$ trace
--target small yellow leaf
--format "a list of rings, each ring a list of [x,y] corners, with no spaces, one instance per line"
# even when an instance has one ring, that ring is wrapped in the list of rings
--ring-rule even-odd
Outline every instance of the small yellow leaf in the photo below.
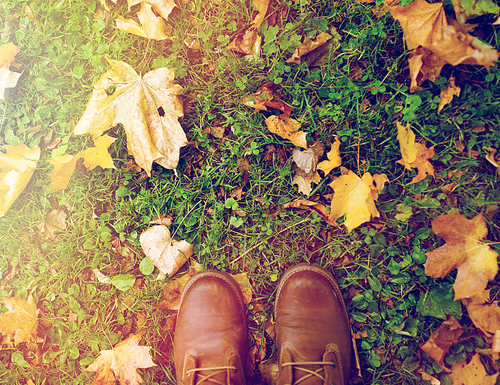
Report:
[[[15,60],[15,56],[19,51],[19,47],[14,45],[13,43],[8,43],[1,46],[0,47],[0,69],[4,68],[8,68],[13,61]]]
[[[125,19],[120,16],[115,20],[116,24],[116,28],[122,31],[127,32],[143,37],[156,40],[164,40],[170,38],[166,35],[167,27],[162,17],[157,16],[153,13],[151,5],[145,2],[141,3],[141,8],[137,15],[141,23],[141,26],[135,21],[131,19]]]
[[[153,5],[153,10],[159,14],[166,20],[176,5],[174,0],[147,0],[147,3]],[[145,2],[143,0],[128,0],[128,5],[129,11],[132,6]]]
[[[445,90],[442,90],[440,94],[440,101],[438,109],[438,114],[440,113],[443,108],[453,100],[453,95],[459,96],[461,91],[460,87],[456,86],[455,81],[455,77],[451,76]]]
[[[322,161],[317,165],[317,169],[324,171],[325,175],[328,175],[333,168],[338,167],[342,164],[339,148],[340,146],[340,141],[337,136],[333,145],[332,143],[330,152],[327,153],[328,161]]]
[[[7,211],[22,192],[30,180],[36,167],[37,162],[40,157],[40,149],[37,145],[31,149],[21,142],[16,146],[6,145],[6,154],[0,153],[0,217],[4,216]]]
[[[89,148],[80,153],[84,160],[84,164],[88,171],[93,169],[98,166],[100,166],[103,168],[115,168],[113,161],[108,151],[110,145],[115,142],[116,138],[113,138],[107,135],[103,135],[94,139],[95,147]]]
[[[349,232],[355,228],[368,221],[373,217],[378,217],[379,213],[374,202],[372,191],[375,188],[373,184],[373,178],[370,173],[365,173],[361,179],[355,174],[349,170],[347,175],[343,175],[335,179],[330,185],[334,190],[334,195],[332,199],[330,217],[334,222],[345,214],[345,220],[344,224],[347,228]]]
[[[259,12],[252,22],[254,29],[258,29],[264,20],[266,15],[269,4],[269,0],[252,0],[253,3],[258,12]]]
[[[51,180],[50,189],[53,190],[65,189],[66,188],[73,173],[74,172],[77,160],[81,157],[81,153],[74,155],[75,156],[67,154],[57,157],[53,160],[49,160],[54,166],[50,176]]]
[[[291,118],[284,114],[279,116],[273,115],[266,119],[265,121],[268,128],[271,132],[276,134],[283,138],[291,141],[294,145],[308,149],[307,148],[307,140],[306,139],[307,133],[300,131],[301,125],[299,122]]]

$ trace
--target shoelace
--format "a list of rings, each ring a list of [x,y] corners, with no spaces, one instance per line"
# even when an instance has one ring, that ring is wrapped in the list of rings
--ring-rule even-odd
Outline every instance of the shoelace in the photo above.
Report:
[[[293,369],[295,369],[303,371],[309,374],[292,383],[296,385],[305,380],[311,377],[316,376],[320,378],[324,383],[325,378],[318,373],[324,370],[324,365],[333,365],[335,368],[335,362],[329,362],[319,361],[317,362],[313,361],[308,362],[292,362],[282,363],[282,367],[287,366],[292,366],[296,365],[297,367]],[[319,365],[323,366],[315,371],[306,368],[300,367],[304,365]]]
[[[234,366],[218,366],[220,367],[204,368],[196,368],[185,371],[187,376],[188,374],[200,371],[205,371],[209,370],[211,371],[215,370],[217,371],[206,376],[204,376],[199,373],[198,374],[199,378],[195,385],[197,385],[201,384],[201,383],[206,381],[209,382],[213,382],[217,384],[224,385],[229,385],[231,384],[226,384],[215,379],[211,377],[213,377],[227,370],[236,370],[238,369]]]

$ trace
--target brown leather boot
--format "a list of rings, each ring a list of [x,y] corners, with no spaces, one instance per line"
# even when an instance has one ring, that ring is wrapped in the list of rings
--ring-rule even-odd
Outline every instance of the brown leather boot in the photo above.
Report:
[[[245,312],[245,306],[240,288],[233,278],[227,273],[210,270],[196,274],[188,281],[182,294],[175,331],[174,342],[174,360],[178,385],[212,384],[238,385],[245,384],[244,366],[246,359],[247,324]]]
[[[288,269],[280,280],[277,291],[275,305],[275,326],[279,358],[278,363],[280,370],[278,384],[325,385],[345,385],[349,383],[350,370],[352,354],[352,340],[347,312],[340,289],[336,281],[328,271],[316,265],[299,264]]]

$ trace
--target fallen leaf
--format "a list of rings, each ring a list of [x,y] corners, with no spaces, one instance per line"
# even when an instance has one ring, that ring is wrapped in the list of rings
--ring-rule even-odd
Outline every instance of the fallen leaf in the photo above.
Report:
[[[378,200],[379,195],[380,193],[383,189],[386,183],[389,183],[389,180],[386,174],[374,174],[373,177],[373,181],[370,187],[371,189],[371,194],[374,201]]]
[[[324,44],[333,37],[326,32],[322,32],[313,40],[307,37],[306,36],[300,46],[296,48],[291,58],[286,61],[288,63],[293,62],[299,65],[301,61],[301,57],[316,49]]]
[[[456,86],[455,81],[455,77],[451,76],[447,85],[445,89],[440,92],[440,101],[438,109],[438,114],[440,113],[444,106],[448,105],[453,100],[453,96],[456,95],[457,97],[460,96],[460,91],[461,91],[460,87]]]
[[[322,170],[324,172],[325,176],[328,175],[333,168],[338,167],[342,164],[339,148],[340,146],[340,141],[337,136],[333,145],[332,143],[331,150],[327,153],[328,161],[323,161],[318,164],[317,167],[318,170]]]
[[[224,137],[225,129],[224,127],[216,126],[209,126],[211,127],[206,127],[202,130],[205,132],[211,135],[216,138],[221,139]]]
[[[300,199],[294,201],[283,204],[283,208],[290,208],[305,209],[316,213],[326,221],[326,222],[335,227],[339,227],[338,226],[335,221],[332,220],[324,205],[319,203],[307,200]]]
[[[115,385],[117,381],[121,385],[139,385],[143,381],[137,370],[139,368],[149,368],[157,365],[151,359],[149,352],[151,347],[138,345],[142,337],[143,332],[130,337],[114,346],[112,350],[104,350],[100,352],[100,356],[85,369],[85,371],[94,372],[98,372],[91,385]]]
[[[441,324],[432,334],[428,340],[424,344],[420,345],[420,348],[434,359],[440,366],[444,368],[444,357],[450,348],[452,344],[457,343],[464,330],[464,329],[455,318],[448,316],[448,319]]]
[[[166,20],[172,11],[176,6],[175,1],[173,0],[128,0],[128,9],[130,10],[132,6],[145,2],[153,6],[153,10],[159,14]],[[116,3],[116,0],[112,0],[112,1]]]
[[[320,183],[322,178],[320,176],[317,171],[310,177],[306,177],[299,175],[295,175],[292,181],[292,185],[297,183],[298,187],[298,191],[302,193],[307,196],[311,195],[312,189],[311,183],[319,184]]]
[[[65,154],[48,161],[55,166],[50,175],[51,183],[49,188],[52,190],[58,190],[66,188],[73,174],[75,169],[76,163],[81,156],[81,154],[79,153],[75,155]]]
[[[37,342],[38,316],[40,311],[37,307],[32,295],[29,295],[27,302],[17,296],[3,299],[9,312],[0,316],[0,331],[3,336],[3,343],[9,343],[12,339],[16,345],[23,342]]]
[[[265,122],[269,130],[273,133],[278,135],[283,138],[291,141],[295,145],[307,149],[308,145],[307,146],[306,132],[300,131],[301,125],[299,122],[289,117],[285,114],[278,115],[280,116],[273,115],[267,118],[266,118]]]
[[[412,180],[411,184],[419,182],[426,178],[429,174],[434,177],[434,169],[432,165],[428,160],[434,156],[434,147],[428,148],[424,144],[415,142],[415,135],[411,129],[409,123],[408,123],[406,127],[402,126],[399,122],[396,122],[398,130],[397,138],[399,142],[402,155],[402,159],[396,162],[405,166],[406,169],[410,170],[417,167],[418,173]]]
[[[410,92],[413,92],[417,90],[422,90],[420,86],[425,80],[429,80],[433,82],[439,77],[442,69],[447,62],[431,52],[429,49],[422,47],[417,47],[411,54],[408,60],[411,80]]]
[[[440,381],[436,378],[430,375],[423,369],[419,369],[418,368],[417,373],[420,373],[422,377],[422,380],[427,381],[428,381],[432,384],[430,385],[441,385],[441,381]]]
[[[16,54],[19,52],[19,47],[14,45],[13,43],[7,43],[0,46],[0,69],[9,67],[15,59]]]
[[[188,261],[193,252],[193,246],[186,241],[178,241],[171,239],[170,232],[166,226],[162,225],[156,225],[143,232],[140,236],[140,242],[145,254],[160,271],[163,274],[171,276],[175,274],[184,263]]]
[[[452,270],[457,269],[458,273],[453,287],[455,292],[455,300],[463,298],[470,298],[484,291],[489,280],[494,278],[498,270],[497,258],[498,254],[492,250],[489,246],[481,241],[487,236],[488,229],[481,213],[469,220],[456,211],[454,214],[448,215],[444,214],[432,221],[432,228],[435,233],[446,241],[444,245],[428,253],[425,265],[425,275],[437,278],[443,278]]]
[[[35,169],[40,156],[40,148],[36,146],[30,149],[25,144],[21,143],[16,146],[5,145],[6,153],[0,153],[0,217],[3,217],[7,211],[12,205],[22,192],[29,182]]]
[[[109,146],[116,141],[116,138],[113,138],[107,135],[103,135],[98,137],[94,138],[95,147],[88,148],[81,153],[81,156],[84,160],[84,165],[89,171],[94,169],[95,167],[100,166],[103,168],[116,168],[110,155],[108,151]]]
[[[257,111],[261,110],[263,111],[267,111],[267,107],[275,108],[281,110],[288,118],[293,110],[294,109],[286,104],[280,100],[280,97],[275,91],[278,86],[271,81],[262,85],[256,92],[246,96],[242,99],[242,103],[247,106],[253,108]]]
[[[140,10],[137,14],[141,24],[140,26],[136,21],[130,19],[126,19],[120,16],[115,20],[117,29],[150,39],[159,40],[164,40],[170,38],[166,35],[167,27],[162,17],[157,16],[153,13],[151,4],[142,1]]]
[[[492,337],[500,328],[500,314],[499,301],[490,302],[490,288],[470,298],[464,298],[462,301],[466,307],[470,318],[476,327],[480,329],[487,337]]]
[[[349,170],[347,174],[337,178],[329,185],[334,189],[334,194],[332,198],[330,215],[331,221],[335,222],[341,217],[345,215],[345,220],[344,224],[350,233],[355,228],[368,221],[373,217],[378,217],[379,213],[375,205],[372,193],[372,190],[377,188],[374,185],[374,179],[370,173],[365,173],[361,179],[355,174]]]
[[[265,18],[270,0],[252,0],[253,3],[258,12],[257,16],[256,16],[252,22],[254,28],[257,29],[260,27]]]
[[[465,361],[454,364],[451,369],[451,373],[447,375],[454,385],[494,385],[499,374],[497,373],[488,377],[483,365],[480,360],[479,354],[475,354],[468,365]]]
[[[127,137],[129,154],[134,156],[136,162],[150,175],[153,161],[168,169],[175,169],[178,163],[180,148],[187,144],[187,138],[177,119],[183,116],[183,108],[178,96],[182,90],[181,86],[173,83],[174,77],[174,70],[170,68],[159,68],[151,71],[143,76],[137,74],[133,68],[123,62],[107,59],[111,67],[96,84],[91,98],[83,115],[74,129],[75,134],[89,133],[95,138],[101,136],[103,132],[119,123],[123,124]]]
[[[55,232],[57,230],[66,230],[66,219],[67,215],[65,211],[61,209],[53,209],[37,227],[41,233],[44,239],[52,241],[56,241],[58,238]]]
[[[9,70],[9,67],[15,59],[15,55],[19,52],[19,47],[11,43],[8,43],[0,46],[0,100],[5,100],[5,88],[13,88],[17,85],[17,81],[18,81],[22,73],[13,72]]]
[[[324,147],[322,143],[318,141],[311,146],[305,151],[300,151],[299,149],[295,148],[292,153],[292,157],[294,161],[295,165],[293,167],[294,171],[299,175],[305,177],[313,177],[316,172],[319,159],[322,155],[324,150]]]
[[[496,158],[495,156],[497,152],[497,150],[493,148],[486,148],[487,152],[488,151],[490,152],[485,156],[486,160],[490,163],[495,167],[496,167],[498,177],[499,175],[500,177],[500,162],[496,160]]]
[[[257,54],[257,49],[256,45],[259,44],[261,39],[257,31],[253,28],[251,28],[237,34],[234,39],[230,42],[226,48],[228,50],[234,51],[243,54],[248,55],[252,55]]]
[[[102,273],[98,268],[96,268],[92,269],[93,272],[99,282],[105,284],[110,284],[111,282],[111,278]]]
[[[410,206],[404,203],[401,203],[396,205],[397,212],[395,216],[395,219],[404,222],[408,220],[412,217],[413,213],[412,206]]]

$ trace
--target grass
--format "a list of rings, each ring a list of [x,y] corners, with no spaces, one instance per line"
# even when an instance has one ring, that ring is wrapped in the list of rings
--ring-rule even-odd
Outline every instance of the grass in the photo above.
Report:
[[[446,67],[435,83],[424,83],[423,90],[410,94],[407,58],[400,27],[390,16],[374,17],[372,5],[353,2],[271,2],[270,14],[277,22],[271,27],[266,20],[258,32],[264,37],[259,60],[247,61],[223,47],[252,20],[252,7],[246,2],[180,2],[170,17],[172,41],[153,42],[113,29],[115,16],[133,17],[136,11],[120,0],[104,21],[93,14],[103,9],[99,2],[75,0],[51,1],[6,1],[1,16],[3,21],[13,20],[14,32],[1,38],[1,44],[11,41],[20,46],[21,80],[0,105],[2,145],[22,143],[43,146],[42,158],[30,184],[0,222],[1,297],[33,295],[45,321],[39,328],[43,340],[35,350],[22,345],[0,349],[0,384],[88,384],[95,375],[83,370],[99,353],[141,329],[157,367],[140,371],[145,384],[173,384],[175,379],[167,350],[169,314],[154,307],[162,300],[164,283],[155,280],[159,270],[145,276],[138,267],[144,257],[138,239],[156,214],[172,214],[175,236],[195,244],[195,259],[206,268],[215,268],[234,273],[247,272],[254,291],[249,329],[260,331],[271,313],[277,281],[288,266],[304,261],[318,263],[334,272],[344,292],[357,342],[365,384],[425,383],[414,370],[420,366],[446,383],[440,368],[418,347],[442,321],[423,312],[423,300],[429,293],[441,293],[451,302],[455,272],[441,280],[424,276],[425,254],[443,243],[430,229],[431,220],[455,207],[468,218],[485,211],[490,241],[500,242],[499,220],[493,206],[499,204],[498,176],[484,157],[487,147],[500,148],[498,104],[500,71],[471,66]],[[89,138],[71,136],[90,96],[93,84],[106,71],[105,57],[125,61],[143,73],[164,66],[176,68],[177,82],[184,87],[185,116],[181,123],[191,143],[182,151],[177,173],[156,166],[150,179],[127,169],[126,137],[119,127],[109,133],[118,138],[111,150],[117,170],[77,170],[66,190],[49,191],[50,160],[54,153],[75,153],[89,146]],[[326,224],[316,214],[282,209],[283,204],[303,197],[292,184],[291,143],[268,132],[263,118],[270,113],[256,113],[239,102],[269,80],[280,84],[279,94],[308,133],[308,139],[329,145],[340,136],[343,165],[357,173],[386,173],[391,181],[377,201],[381,217],[349,233]],[[410,185],[413,175],[395,162],[401,158],[394,121],[409,121],[417,136],[435,147],[436,178]],[[336,36],[321,67],[285,63],[304,33],[312,37],[326,30]],[[460,322],[470,328],[446,356],[448,365],[465,359],[486,342],[464,313]],[[66,230],[57,232],[56,241],[44,240],[37,227],[52,209],[60,207],[67,213]],[[452,73],[463,92],[437,116],[440,91]],[[136,284],[126,291],[96,281],[93,267],[111,276],[132,275]],[[245,157],[252,166],[241,201],[228,196],[243,181],[237,160]],[[48,149],[42,140],[52,130],[63,140],[56,149]],[[332,192],[327,183],[321,184],[310,199],[326,202],[322,196]],[[498,27],[487,29],[484,39],[498,48]],[[224,126],[226,135],[219,139],[205,132],[211,126]],[[497,278],[489,284],[494,298],[499,289]],[[456,182],[452,192],[442,188]],[[199,46],[187,47],[194,38]],[[404,208],[411,216],[401,217]],[[498,363],[489,362],[493,372]]]

